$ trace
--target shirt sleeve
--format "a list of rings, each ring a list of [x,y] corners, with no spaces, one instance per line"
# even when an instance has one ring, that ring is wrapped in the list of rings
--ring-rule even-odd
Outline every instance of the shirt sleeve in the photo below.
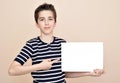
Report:
[[[63,39],[62,39],[61,43],[66,43],[67,41]]]
[[[25,47],[24,45],[20,52],[14,60],[15,61],[19,62],[22,66],[32,55],[33,53],[32,45],[28,42],[26,42]]]

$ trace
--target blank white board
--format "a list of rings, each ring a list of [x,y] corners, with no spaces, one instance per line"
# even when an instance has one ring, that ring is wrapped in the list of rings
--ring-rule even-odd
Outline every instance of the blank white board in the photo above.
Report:
[[[85,72],[89,71],[91,72],[95,69],[103,69],[103,42],[71,42],[67,43],[63,43],[61,44],[62,48],[61,47],[62,61],[62,71],[75,72]]]

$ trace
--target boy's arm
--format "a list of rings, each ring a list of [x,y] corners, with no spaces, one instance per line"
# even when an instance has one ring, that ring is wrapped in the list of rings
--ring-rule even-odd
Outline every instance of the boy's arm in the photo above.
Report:
[[[96,69],[92,72],[65,72],[65,77],[67,78],[71,78],[84,76],[101,76],[104,72],[104,70],[100,69]]]
[[[51,61],[51,59],[46,59],[41,62],[41,63],[33,65],[27,66],[22,65],[18,62],[17,61],[13,61],[13,62],[10,66],[8,70],[9,75],[14,76],[18,75],[22,75],[33,72],[33,71],[40,70],[47,70],[51,68],[53,63],[55,63],[59,61],[59,60],[56,59],[56,60]]]

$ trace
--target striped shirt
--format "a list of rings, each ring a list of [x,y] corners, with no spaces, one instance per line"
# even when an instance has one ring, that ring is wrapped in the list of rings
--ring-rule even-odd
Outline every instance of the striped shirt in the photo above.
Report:
[[[40,63],[45,59],[49,59],[53,60],[56,59],[61,58],[61,43],[66,41],[62,39],[57,37],[54,37],[54,40],[49,44],[46,43],[41,40],[40,37],[35,37],[37,38],[30,39],[30,40],[26,42],[25,46],[22,48],[20,52],[15,59],[15,61],[19,62],[22,66],[27,60],[27,59],[31,58],[32,60],[32,65]],[[52,67],[50,68],[52,69],[46,70],[39,70],[31,72],[31,74],[34,80],[33,79],[33,83],[66,83],[64,78],[65,76],[64,72],[61,71],[61,61],[60,61],[56,63],[53,63]]]

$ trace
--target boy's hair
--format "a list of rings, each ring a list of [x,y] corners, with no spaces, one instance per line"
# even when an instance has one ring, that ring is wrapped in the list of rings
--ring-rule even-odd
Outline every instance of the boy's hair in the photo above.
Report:
[[[35,9],[34,16],[36,23],[38,23],[39,12],[43,11],[44,10],[49,10],[53,12],[53,15],[56,23],[56,20],[57,16],[56,11],[53,5],[51,4],[43,3],[45,4],[43,4],[39,6]]]

